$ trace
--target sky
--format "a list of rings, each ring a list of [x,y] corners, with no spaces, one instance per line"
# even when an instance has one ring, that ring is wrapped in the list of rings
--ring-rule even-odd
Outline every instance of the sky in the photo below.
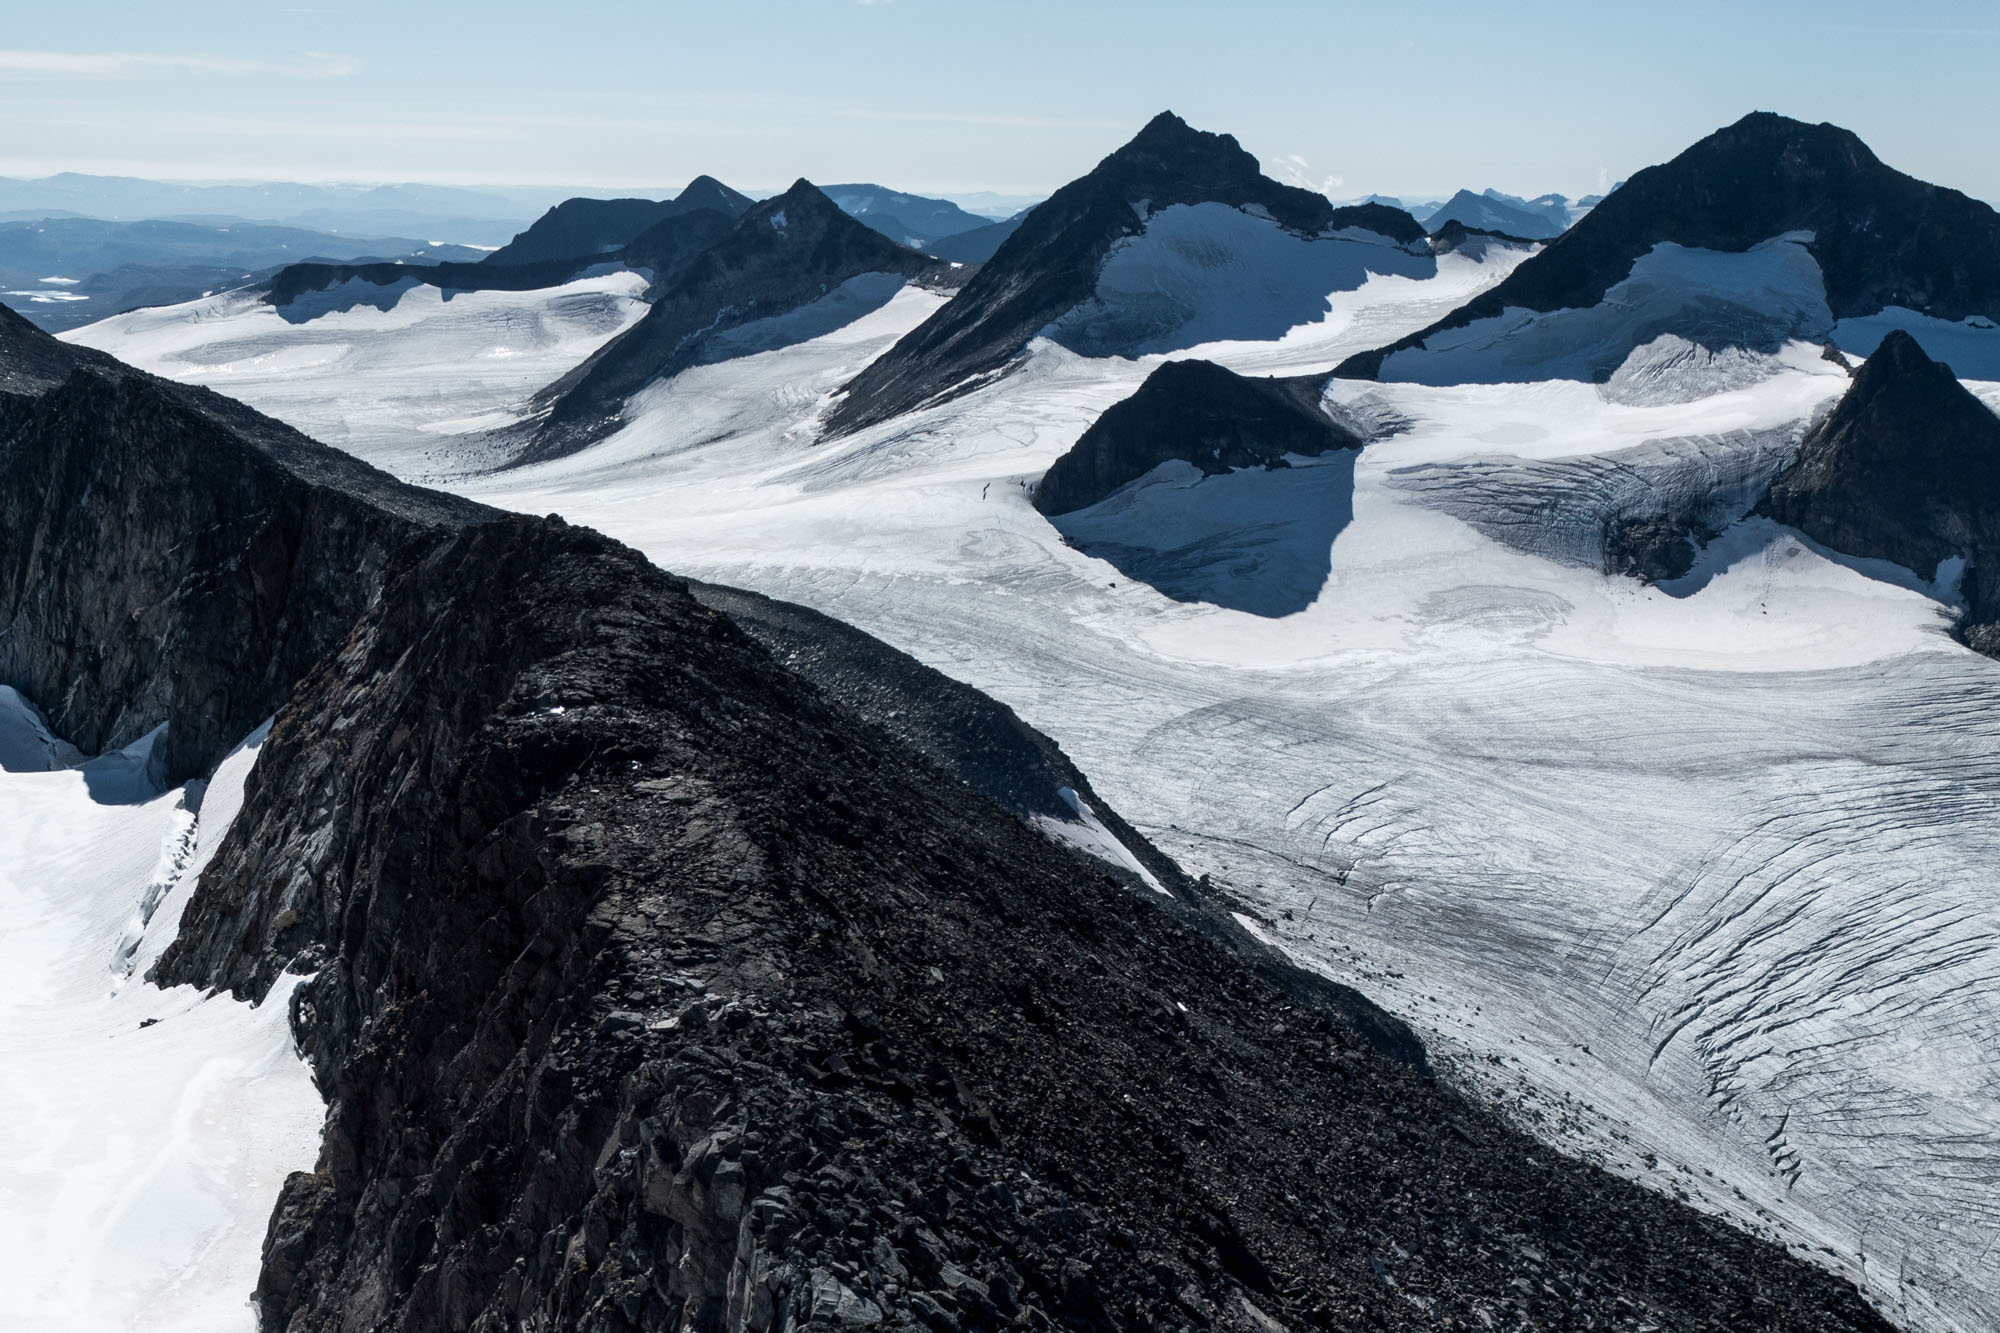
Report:
[[[2000,8],[1990,0],[1742,0],[1345,3],[1041,0],[634,0],[243,3],[239,0],[74,0],[63,5],[14,5],[0,34],[0,175],[37,176],[65,170],[159,178],[525,184],[668,192],[702,171],[749,191],[781,189],[799,175],[825,183],[865,180],[930,193],[1043,193],[1082,173],[1166,107],[1203,129],[1231,132],[1277,176],[1345,198],[1375,192],[1419,199],[1490,186],[1522,194],[1595,192],[1757,108],[1856,130],[1893,167],[2000,201]]]

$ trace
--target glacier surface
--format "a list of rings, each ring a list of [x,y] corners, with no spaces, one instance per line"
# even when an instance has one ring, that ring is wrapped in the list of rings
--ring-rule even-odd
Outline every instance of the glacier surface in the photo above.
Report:
[[[1132,392],[1161,356],[1093,358],[1043,339],[1016,373],[963,398],[824,445],[814,429],[837,386],[936,308],[938,297],[910,288],[834,334],[691,370],[635,399],[623,431],[571,459],[451,484],[480,500],[591,524],[639,547],[668,568],[798,601],[835,615],[1000,698],[1059,741],[1115,807],[1189,867],[1232,886],[1258,928],[1305,963],[1356,986],[1420,1026],[1447,1076],[1503,1105],[1542,1138],[1765,1234],[1852,1278],[1908,1328],[1963,1333],[2000,1326],[2000,906],[1989,886],[2000,843],[2000,666],[1950,641],[1948,593],[1830,557],[1776,525],[1749,519],[1711,543],[1684,587],[1655,588],[1597,572],[1560,509],[1612,512],[1664,487],[1751,486],[1847,382],[1781,319],[1756,367],[1679,356],[1668,391],[1607,392],[1590,382],[1333,384],[1329,405],[1371,431],[1344,478],[1316,467],[1207,479],[1154,475],[1124,496],[1133,544],[1184,555],[1177,597],[1074,548],[1028,502],[1029,487],[1107,406]],[[1426,326],[1500,278],[1520,252],[1443,255],[1432,278],[1375,272],[1278,338],[1177,348],[1252,374],[1304,374]],[[1286,485],[1322,529],[1293,538],[1294,611],[1261,616],[1195,586],[1270,561],[1273,533],[1242,517],[1244,488]],[[310,405],[265,382],[229,387],[300,426],[353,414],[331,437],[408,476],[419,453],[368,418],[366,380],[329,374]],[[1798,275],[1801,246],[1784,239],[1756,258],[1778,282]],[[1623,331],[1606,371],[1652,339]]]

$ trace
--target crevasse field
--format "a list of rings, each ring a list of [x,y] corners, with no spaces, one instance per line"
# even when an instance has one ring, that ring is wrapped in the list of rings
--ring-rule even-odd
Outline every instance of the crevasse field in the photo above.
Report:
[[[1231,886],[1269,939],[1416,1023],[1448,1077],[1506,1105],[1542,1137],[1813,1255],[1910,1328],[1973,1333],[2000,1325],[2000,828],[2000,667],[1947,638],[1953,587],[1827,553],[1761,518],[1736,523],[1683,579],[1658,589],[1601,574],[1592,534],[1637,493],[1751,494],[1848,383],[1812,342],[1753,359],[1704,356],[1646,327],[1647,301],[1592,315],[1584,352],[1643,343],[1605,387],[1563,378],[1521,382],[1506,328],[1474,328],[1436,355],[1475,359],[1478,373],[1399,362],[1389,384],[1334,382],[1327,405],[1371,434],[1362,452],[1206,479],[1172,464],[1057,526],[1031,508],[1028,488],[1107,406],[1130,394],[1161,357],[1089,356],[1114,333],[1261,375],[1316,372],[1431,323],[1504,274],[1521,251],[1446,254],[1429,273],[1358,237],[1317,241],[1308,301],[1269,277],[1280,240],[1165,212],[1106,266],[1117,288],[981,392],[833,443],[816,435],[827,396],[943,300],[914,287],[839,330],[687,372],[635,399],[623,431],[571,459],[493,474],[489,429],[632,319],[634,293],[601,278],[542,293],[407,294],[390,310],[335,308],[297,325],[240,296],[121,316],[70,335],[160,374],[215,386],[408,478],[604,529],[678,572],[756,589],[830,612],[999,697],[1058,740],[1120,811],[1188,867]],[[1663,253],[1642,276],[1760,284],[1759,311],[1824,308],[1809,254],[1783,236],[1744,256]],[[106,922],[131,908],[172,825],[170,796],[116,813],[151,850],[106,874]],[[278,1015],[207,1000],[220,1030],[204,1050],[280,1053]],[[309,1118],[302,1073],[275,1069],[253,1088],[297,1123]],[[51,1020],[88,1033],[120,1000],[106,977]],[[1992,347],[1976,330],[1950,326],[1969,372]],[[60,820],[114,820],[76,792]],[[62,958],[87,957],[100,941],[77,923]],[[301,1162],[309,1133],[267,1159]],[[1864,354],[1870,329],[1840,330]],[[1247,286],[1254,309],[1222,308]]]

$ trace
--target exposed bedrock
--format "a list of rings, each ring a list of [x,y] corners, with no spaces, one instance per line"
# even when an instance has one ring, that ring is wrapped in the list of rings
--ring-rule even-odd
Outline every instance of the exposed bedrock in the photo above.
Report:
[[[615,431],[623,422],[626,402],[641,390],[708,359],[718,360],[825,332],[888,300],[905,280],[950,281],[945,263],[888,239],[848,215],[811,183],[800,179],[784,194],[762,201],[741,216],[724,236],[693,259],[639,321],[537,396],[546,410],[517,462],[541,461],[573,453]],[[773,328],[784,317],[819,304],[830,310],[828,327]],[[845,290],[871,274],[888,277],[871,292]]]
[[[56,731],[91,753],[129,743],[164,723],[167,732],[153,754],[162,781],[199,776],[286,700],[298,678],[334,644],[374,596],[394,559],[415,541],[489,511],[437,493],[416,490],[216,394],[160,381],[47,339],[46,356],[71,353],[69,378],[38,397],[0,397],[0,680],[39,702]]]
[[[1319,406],[1321,376],[1282,379],[1245,377],[1206,360],[1179,360],[1165,363],[1151,373],[1134,394],[1109,408],[1046,473],[1035,491],[1034,504],[1043,514],[1058,515],[1094,504],[1163,463],[1175,460],[1191,463],[1207,476],[1247,467],[1283,467],[1286,455],[1316,456],[1335,449],[1360,447],[1361,439],[1335,423]]]
[[[1959,383],[1949,367],[1928,357],[1910,334],[1892,331],[1861,367],[1834,411],[1806,437],[1792,466],[1774,480],[1763,510],[1824,545],[1847,555],[1888,560],[1933,581],[1946,561],[1964,561],[1958,588],[1967,608],[1963,629],[1971,644],[1989,653],[2000,646],[1995,620],[2000,618],[2000,417]]]
[[[1848,1287],[1764,1244],[1535,1145],[1374,1047],[1306,978],[1248,967],[1239,952],[1053,843],[783,669],[732,624],[624,547],[551,520],[508,519],[462,533],[418,559],[306,682],[267,740],[240,815],[160,974],[259,993],[284,965],[313,969],[296,1021],[332,1110],[320,1169],[292,1177],[276,1215],[259,1302],[268,1328],[604,1329],[1191,1325],[1434,1328],[1494,1317],[1628,1328],[1881,1328]]]
[[[1044,327],[1093,297],[1106,257],[1119,241],[1143,232],[1149,215],[1172,205],[1218,203],[1253,212],[1302,237],[1353,226],[1410,246],[1423,242],[1424,230],[1405,213],[1376,203],[1336,209],[1321,195],[1264,177],[1257,160],[1230,136],[1197,131],[1170,112],[1162,112],[1125,145],[1021,218],[1020,225],[950,302],[857,375],[827,418],[830,431],[841,435],[967,392],[1004,370]]]

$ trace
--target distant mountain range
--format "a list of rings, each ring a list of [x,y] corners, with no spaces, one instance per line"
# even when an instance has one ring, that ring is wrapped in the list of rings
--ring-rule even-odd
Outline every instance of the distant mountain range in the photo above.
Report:
[[[416,264],[477,260],[481,251],[396,236],[340,236],[306,229],[259,223],[203,224],[163,221],[117,222],[85,218],[52,218],[34,222],[0,222],[0,299],[46,330],[60,332],[136,306],[174,303],[268,278],[276,268],[309,258],[349,262],[366,259]]]
[[[352,186],[286,183],[194,184],[69,173],[35,180],[0,179],[0,300],[41,327],[61,332],[138,306],[172,304],[248,283],[269,281],[285,265],[306,262],[301,271],[275,279],[280,296],[356,277],[379,284],[433,279],[456,287],[514,289],[565,281],[579,269],[565,261],[596,255],[613,257],[662,220],[704,209],[731,220],[752,206],[754,198],[704,174],[667,199],[567,197],[543,188],[467,189],[418,185]],[[835,203],[879,234],[955,262],[975,265],[991,257],[1019,223],[1019,216],[995,218],[969,211],[952,202],[859,182],[831,187]],[[631,265],[656,269],[686,248],[688,236],[661,236],[657,245],[637,244]],[[470,275],[458,270],[482,258],[505,274]],[[441,265],[438,273],[413,275],[394,268]]]

